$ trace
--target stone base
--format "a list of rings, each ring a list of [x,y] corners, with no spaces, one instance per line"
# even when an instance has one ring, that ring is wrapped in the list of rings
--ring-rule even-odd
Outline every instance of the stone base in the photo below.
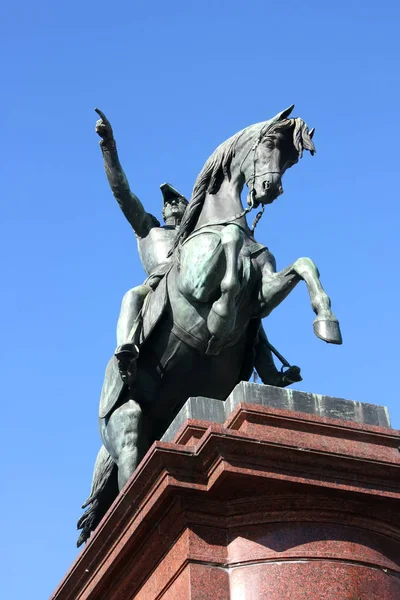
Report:
[[[400,600],[400,432],[387,428],[257,404],[241,402],[223,424],[189,418],[182,425],[173,442],[158,442],[154,444],[52,597],[57,600],[314,600]]]
[[[178,431],[187,419],[205,420],[223,424],[241,402],[255,404],[268,407],[285,409],[320,416],[384,427],[390,427],[390,419],[387,407],[306,392],[266,385],[256,384],[242,381],[234,389],[225,401],[204,397],[190,397],[163,436],[161,441],[173,441]]]

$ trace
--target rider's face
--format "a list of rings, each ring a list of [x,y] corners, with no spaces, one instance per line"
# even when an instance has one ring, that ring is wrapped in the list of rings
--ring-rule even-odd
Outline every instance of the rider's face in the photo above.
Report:
[[[174,198],[166,202],[165,203],[163,209],[163,217],[166,222],[169,218],[173,217],[180,222],[182,219],[187,206],[186,202],[185,202],[178,198]]]

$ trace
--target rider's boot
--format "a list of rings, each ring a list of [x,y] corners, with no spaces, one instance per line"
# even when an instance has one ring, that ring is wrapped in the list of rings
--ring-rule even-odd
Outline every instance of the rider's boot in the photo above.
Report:
[[[275,384],[279,387],[285,387],[294,383],[302,381],[302,378],[300,372],[300,368],[294,365],[290,365],[285,371],[283,367],[280,373],[280,381]]]
[[[137,345],[132,342],[127,342],[117,347],[114,354],[116,358],[118,363],[118,367],[122,380],[129,385],[131,384],[136,374],[137,366],[137,360],[139,356],[139,349]]]

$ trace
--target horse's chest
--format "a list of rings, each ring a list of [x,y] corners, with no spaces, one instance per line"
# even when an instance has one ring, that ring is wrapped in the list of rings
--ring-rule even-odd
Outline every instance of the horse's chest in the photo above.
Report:
[[[175,229],[156,227],[150,230],[149,234],[146,237],[137,239],[139,254],[143,267],[148,274],[152,274],[159,265],[169,261],[168,254],[173,245],[176,233]]]

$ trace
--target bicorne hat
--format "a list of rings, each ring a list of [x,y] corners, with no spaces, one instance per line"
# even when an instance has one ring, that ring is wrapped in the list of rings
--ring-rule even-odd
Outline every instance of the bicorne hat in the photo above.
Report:
[[[184,202],[188,203],[187,199],[180,193],[171,185],[168,183],[163,183],[160,187],[163,197],[163,201],[165,205],[166,202],[170,202],[173,199],[179,199],[184,201]]]

